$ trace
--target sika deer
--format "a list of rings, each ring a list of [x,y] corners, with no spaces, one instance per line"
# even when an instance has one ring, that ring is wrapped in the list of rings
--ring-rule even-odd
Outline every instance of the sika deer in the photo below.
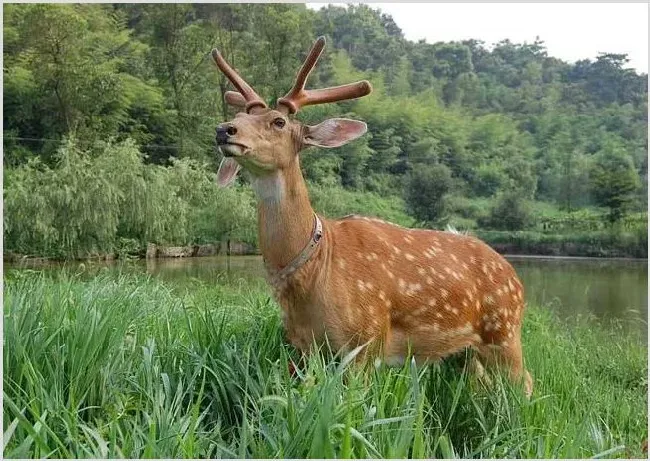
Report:
[[[504,364],[514,380],[524,379],[527,396],[532,393],[532,379],[523,366],[520,336],[524,304],[523,287],[511,265],[489,246],[475,238],[448,232],[403,228],[374,218],[351,216],[336,220],[319,217],[312,208],[300,167],[299,152],[309,146],[338,147],[366,133],[365,122],[336,118],[312,126],[303,125],[291,117],[303,106],[357,98],[369,94],[372,86],[366,81],[327,89],[305,90],[304,85],[325,45],[323,36],[316,41],[298,74],[293,88],[272,110],[227,63],[216,49],[212,52],[213,60],[239,91],[225,94],[228,103],[243,109],[232,121],[217,126],[216,142],[224,155],[217,175],[220,186],[231,185],[241,167],[249,172],[258,201],[259,240],[270,284],[281,307],[288,340],[301,351],[307,352],[314,341],[321,342],[326,338],[335,350],[346,350],[368,342],[366,353],[381,357],[388,363],[403,360],[409,351],[419,361],[438,360],[469,347],[476,350],[485,365]],[[482,371],[481,362],[473,363]]]

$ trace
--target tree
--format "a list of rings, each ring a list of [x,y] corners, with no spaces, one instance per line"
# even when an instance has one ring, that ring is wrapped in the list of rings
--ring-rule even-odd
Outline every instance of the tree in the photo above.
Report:
[[[479,225],[495,229],[513,231],[525,229],[531,225],[533,221],[532,211],[528,202],[516,190],[511,190],[501,194],[487,217],[479,220]]]
[[[410,210],[416,218],[429,223],[435,223],[441,220],[444,216],[446,208],[445,197],[450,192],[453,182],[450,168],[441,164],[427,166],[423,165],[410,172],[406,184],[405,199]]]
[[[609,208],[609,219],[612,223],[618,221],[625,213],[633,202],[634,194],[640,185],[640,181],[631,159],[624,150],[608,142],[604,149],[597,154],[590,176],[593,196],[599,205]]]
[[[130,135],[142,142],[148,141],[139,123],[133,120],[139,107],[156,108],[161,100],[161,93],[128,66],[133,59],[142,59],[140,43],[132,38],[122,22],[119,14],[114,14],[107,5],[77,5],[31,4],[27,5],[7,5],[5,19],[7,44],[3,52],[5,59],[5,130],[12,130],[18,137],[41,140],[61,139],[66,135],[74,136],[87,147],[95,141],[119,134]],[[32,150],[40,153],[50,162],[59,142],[45,142],[41,144],[29,144]]]

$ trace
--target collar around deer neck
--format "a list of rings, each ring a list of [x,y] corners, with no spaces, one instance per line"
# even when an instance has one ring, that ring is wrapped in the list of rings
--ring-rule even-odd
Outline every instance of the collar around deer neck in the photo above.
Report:
[[[311,257],[315,251],[322,237],[322,222],[316,213],[314,213],[314,226],[310,240],[300,253],[287,265],[279,270],[272,269],[269,264],[265,261],[269,275],[271,279],[271,284],[275,285],[286,280],[290,276],[303,266]]]

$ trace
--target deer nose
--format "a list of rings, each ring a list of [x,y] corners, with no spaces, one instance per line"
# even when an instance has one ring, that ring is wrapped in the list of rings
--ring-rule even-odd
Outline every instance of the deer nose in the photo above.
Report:
[[[231,124],[222,124],[217,127],[216,132],[216,141],[218,145],[223,144],[227,144],[230,137],[235,135],[238,132],[235,126]]]

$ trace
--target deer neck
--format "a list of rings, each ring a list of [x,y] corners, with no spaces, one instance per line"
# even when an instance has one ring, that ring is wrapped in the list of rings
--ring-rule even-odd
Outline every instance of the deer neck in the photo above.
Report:
[[[307,188],[300,169],[297,156],[290,166],[254,180],[253,185],[258,201],[258,222],[259,240],[261,251],[267,265],[276,270],[284,267],[300,254],[311,238],[314,226],[314,212],[309,200]]]

